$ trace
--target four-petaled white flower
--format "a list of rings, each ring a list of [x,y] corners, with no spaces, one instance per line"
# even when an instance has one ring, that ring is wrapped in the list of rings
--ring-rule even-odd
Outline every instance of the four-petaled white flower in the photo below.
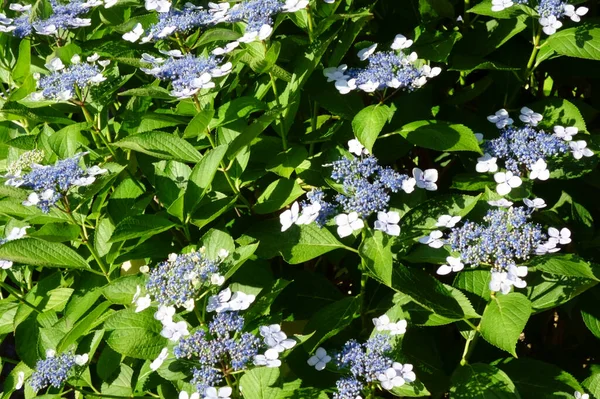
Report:
[[[535,112],[529,108],[528,107],[525,107],[521,108],[521,114],[519,117],[522,122],[536,126],[543,118],[544,117],[540,114]]]
[[[569,229],[567,228],[562,228],[559,232],[559,230],[551,226],[548,230],[549,241],[553,241],[559,244],[563,245],[571,243],[571,233]]]
[[[136,286],[136,292],[133,297],[132,304],[133,302],[136,306],[135,312],[138,313],[142,311],[151,306],[151,300],[150,295],[140,296],[141,294],[141,290],[139,286]]]
[[[358,85],[358,88],[363,91],[369,93],[371,93],[377,90],[380,85],[381,84],[377,81],[373,81],[369,80],[368,81],[362,84]]]
[[[406,364],[402,365],[401,363],[395,362],[394,362],[392,366],[396,371],[398,375],[402,376],[405,382],[410,383],[415,381],[416,379],[416,374],[412,371],[413,369],[413,365],[411,364]]]
[[[361,230],[364,226],[364,222],[359,216],[357,212],[352,212],[348,214],[340,214],[335,217],[334,220],[337,226],[337,232],[340,238],[343,238],[352,235],[353,231]]]
[[[259,327],[260,334],[264,339],[265,344],[270,348],[274,349],[279,352],[283,352],[287,349],[290,349],[295,346],[296,342],[295,340],[288,338],[286,334],[281,330],[281,326],[277,324],[272,325]]]
[[[226,387],[215,388],[217,387],[212,387],[206,388],[204,394],[204,398],[202,399],[229,399],[231,396],[232,392],[232,388],[228,386],[224,386]]]
[[[514,176],[510,170],[506,172],[498,172],[494,175],[494,179],[498,184],[496,188],[497,193],[503,196],[509,193],[514,188],[521,186],[522,180],[518,176]]]
[[[327,363],[333,359],[329,356],[324,348],[319,347],[313,356],[309,358],[307,362],[309,366],[314,366],[317,371],[321,371],[325,368]]]
[[[438,173],[436,169],[428,169],[424,171],[418,168],[413,168],[413,177],[415,178],[417,187],[431,191],[437,190],[437,186],[436,183],[438,179]]]
[[[400,218],[398,212],[393,211],[385,212],[379,211],[377,215],[378,220],[375,221],[374,229],[380,230],[390,235],[395,236],[399,236],[400,232],[400,228],[398,225]]]
[[[45,66],[49,71],[54,72],[61,70],[65,68],[65,66],[61,60],[60,58],[52,58]]]
[[[581,18],[580,17],[586,14],[590,10],[586,7],[578,7],[576,10],[574,5],[570,4],[565,4],[563,7],[563,11],[564,15],[569,17],[573,22],[580,22]]]
[[[136,42],[141,36],[144,32],[144,30],[141,24],[137,23],[131,31],[124,34],[122,36],[123,39],[130,42]]]
[[[540,25],[543,27],[543,31],[548,35],[552,35],[552,34],[556,33],[557,29],[561,28],[563,24],[559,21],[555,15],[550,15],[547,17],[541,17],[539,20]]]
[[[15,390],[19,390],[23,387],[25,376],[24,372],[23,371],[19,371],[17,374],[17,381],[14,388]]]
[[[310,1],[306,0],[286,0],[286,1],[282,8],[283,12],[295,12],[300,10],[306,8]]]
[[[409,39],[407,39],[404,35],[400,34],[397,34],[394,39],[393,43],[390,47],[394,50],[398,50],[408,48],[413,45],[413,41]]]
[[[570,126],[572,127],[555,126],[554,129],[554,135],[564,140],[565,141],[571,141],[574,135],[578,134],[578,128],[576,127]]]
[[[360,60],[364,61],[370,57],[375,51],[377,47],[377,43],[374,44],[361,50],[357,54]]]
[[[279,216],[281,225],[281,231],[283,232],[290,228],[293,224],[297,222],[299,217],[299,206],[298,202],[294,202],[290,208],[285,211]]]
[[[307,225],[313,223],[318,217],[320,213],[321,208],[321,204],[317,202],[312,204],[304,207],[300,215],[295,223],[298,225]]]
[[[349,140],[347,144],[348,144],[349,152],[350,152],[358,156],[369,153],[360,142],[360,141],[356,139],[351,139],[353,140]]]
[[[458,257],[447,256],[446,260],[448,264],[441,265],[437,270],[436,273],[439,275],[446,275],[452,272],[458,272],[464,269],[464,265]]]
[[[488,153],[485,153],[484,156],[477,158],[476,171],[480,173],[493,172],[491,173],[498,171],[497,158],[492,156]]]
[[[385,371],[385,372],[378,375],[378,379],[380,382],[382,388],[388,390],[392,390],[393,388],[402,386],[405,382],[401,375],[398,375],[396,370],[392,366]]]
[[[402,185],[401,187],[404,192],[409,193],[409,194],[413,192],[416,185],[416,179],[412,177],[402,181]]]
[[[428,65],[424,65],[421,69],[422,74],[427,78],[432,78],[438,76],[441,72],[442,71],[440,67],[433,67],[433,68]]]
[[[150,363],[150,369],[154,371],[156,371],[163,363],[167,358],[168,356],[168,348],[164,347],[161,351],[157,358]]]
[[[169,1],[163,0],[146,0],[145,3],[145,8],[150,11],[151,10],[155,10],[160,13],[164,13],[169,11],[171,4]]]
[[[503,10],[510,7],[514,4],[512,0],[492,0],[492,5],[491,10],[494,12],[502,11]]]
[[[580,391],[575,391],[574,395],[575,399],[590,399],[589,394],[578,392]]]
[[[394,323],[391,322],[389,316],[383,314],[382,316],[372,319],[374,326],[377,331],[389,331],[392,336],[394,335],[403,334],[406,332],[407,324],[407,320],[400,320]]]
[[[594,154],[589,148],[585,148],[587,147],[587,143],[582,140],[578,140],[580,141],[570,141],[569,144],[572,154],[575,159],[580,159],[585,156],[586,157],[590,157]]]
[[[349,80],[340,79],[335,82],[335,87],[340,93],[341,94],[347,94],[351,91],[356,89],[357,87],[356,83],[356,79],[347,79]]]
[[[219,313],[226,311],[238,311],[247,309],[255,299],[255,295],[248,294],[238,291],[232,294],[230,288],[228,287],[216,295],[209,297],[207,308],[205,309],[209,312],[215,311]]]
[[[161,335],[166,338],[174,342],[179,340],[181,337],[189,335],[188,326],[185,321],[178,321],[180,322],[175,322],[165,325],[164,326],[162,332],[161,330]]]
[[[549,253],[554,253],[559,251],[561,249],[556,247],[557,243],[557,241],[551,239],[544,243],[540,244],[536,249],[535,251],[536,255],[543,255]]]
[[[200,394],[197,392],[192,393],[191,395],[189,394],[185,391],[181,391],[178,398],[181,399],[200,399]]]
[[[510,118],[508,112],[504,109],[500,109],[493,115],[487,117],[488,121],[494,123],[498,129],[502,129],[508,125],[510,125],[514,122],[512,118]]]
[[[24,12],[30,10],[32,7],[32,5],[22,5],[17,3],[13,3],[9,5],[9,9],[15,11],[20,12]]]
[[[89,360],[89,356],[86,352],[85,354],[78,355],[80,354],[75,355],[75,360],[74,358],[75,364],[77,364],[79,366],[84,366]]]
[[[327,82],[331,82],[341,80],[349,80],[347,79],[351,78],[343,73],[347,70],[347,64],[343,64],[337,67],[329,67],[324,69],[323,71],[323,75],[327,78]]]
[[[523,201],[527,207],[534,209],[540,209],[546,207],[546,204],[543,198],[536,198],[532,200],[525,198]]]
[[[530,168],[529,178],[533,180],[538,179],[543,181],[547,180],[550,176],[550,172],[547,168],[547,164],[544,160],[540,158],[533,164]]]
[[[176,311],[175,307],[171,306],[167,306],[161,305],[155,313],[154,316],[155,319],[162,322],[162,324],[167,324],[171,322]]]
[[[236,41],[228,43],[222,48],[220,47],[215,48],[212,52],[215,55],[222,55],[230,53],[232,51],[240,45],[239,41]]]
[[[427,245],[433,248],[440,248],[444,245],[443,234],[440,230],[435,230],[430,233],[430,234],[419,239],[419,242]]]
[[[264,355],[256,355],[253,361],[254,365],[259,366],[265,366],[270,368],[277,367],[281,366],[281,360],[278,359],[279,353],[276,349],[269,349],[265,351]]]
[[[210,278],[210,281],[212,285],[220,286],[224,284],[225,280],[225,278],[224,276],[217,273],[213,273]]]
[[[513,204],[514,203],[503,198],[502,198],[498,200],[492,200],[488,201],[488,204],[492,206],[500,207],[504,207],[507,208],[512,206]]]
[[[455,226],[461,219],[461,216],[441,215],[438,219],[436,223],[436,227],[442,227],[451,228]]]

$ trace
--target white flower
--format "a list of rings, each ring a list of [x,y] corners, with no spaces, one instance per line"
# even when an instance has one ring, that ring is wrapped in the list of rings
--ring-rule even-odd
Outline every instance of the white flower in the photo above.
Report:
[[[171,306],[167,306],[161,305],[155,313],[154,318],[159,321],[163,324],[167,324],[172,323],[173,317],[176,311],[175,307]]]
[[[335,0],[323,0],[324,2],[328,4],[332,4],[335,3]]]
[[[89,62],[92,63],[97,61],[100,57],[97,53],[95,53],[91,56],[89,56],[85,59]]]
[[[394,39],[393,43],[390,47],[394,50],[398,50],[408,48],[413,45],[413,41],[408,39],[404,36],[401,34],[397,34]]]
[[[553,15],[551,15],[547,17],[541,17],[539,20],[540,25],[543,27],[543,31],[548,35],[550,35],[554,34],[557,30],[558,29],[562,27],[562,22],[561,22]]]
[[[416,185],[417,187],[431,191],[437,190],[437,186],[436,183],[438,179],[438,173],[436,169],[428,169],[424,171],[418,168],[413,168],[413,175],[416,181]]]
[[[188,327],[186,321],[181,321],[172,323],[164,325],[162,332],[161,330],[161,335],[166,338],[174,342],[179,340],[181,337],[189,335]]]
[[[20,12],[24,12],[30,10],[32,7],[32,5],[22,5],[17,3],[13,3],[9,5],[9,9],[15,11]]]
[[[327,363],[333,359],[329,356],[324,348],[319,347],[313,356],[309,358],[307,362],[309,366],[314,366],[317,371],[321,371],[325,368]]]
[[[388,213],[379,211],[377,215],[378,220],[375,223],[374,227],[376,230],[380,230],[390,235],[395,236],[399,236],[400,232],[400,228],[398,225],[400,218],[398,212],[391,211],[387,212]]]
[[[75,363],[79,366],[83,366],[88,363],[89,357],[89,356],[86,352],[85,354],[79,355],[75,355],[75,360],[74,358]]]
[[[135,302],[136,307],[135,312],[138,313],[146,309],[151,306],[152,301],[149,294],[146,295],[138,298]]]
[[[495,123],[497,128],[500,129],[504,128],[505,126],[510,125],[514,122],[509,116],[508,112],[504,109],[501,109],[498,111],[493,115],[487,117],[488,121]]]
[[[348,141],[348,147],[350,152],[358,156],[362,155],[364,152],[364,154],[368,154],[368,150],[365,150],[364,146],[360,143],[360,141],[356,139],[353,139]]]
[[[444,242],[442,238],[443,237],[443,233],[439,230],[435,230],[430,233],[430,234],[419,239],[419,242],[427,245],[433,248],[441,248],[444,244]]]
[[[16,29],[16,26],[8,26],[0,25],[0,32],[8,33]],[[4,21],[11,21],[11,22],[7,22],[9,23],[13,22],[12,21],[12,19],[5,19]],[[3,23],[3,19],[2,21],[0,18],[0,23]]]
[[[526,266],[518,266],[512,265],[508,267],[507,281],[517,288],[526,288],[526,281],[521,279],[520,277],[524,277],[528,274],[528,270]]]
[[[406,332],[407,326],[407,321],[405,320],[400,320],[395,323],[390,323],[388,327],[388,330],[392,336],[396,335],[403,334]]]
[[[565,4],[563,7],[563,11],[564,15],[569,17],[572,21],[576,22],[580,22],[581,18],[580,17],[584,15],[589,11],[587,7],[578,7],[576,10],[573,4]]]
[[[575,399],[588,399],[590,398],[589,394],[583,393],[576,391],[575,391],[574,395]],[[587,12],[587,9],[586,10]]]
[[[130,42],[136,42],[141,36],[144,32],[144,30],[141,24],[137,23],[133,29],[131,31],[124,34],[122,36],[123,39]]]
[[[96,165],[93,166],[87,169],[87,174],[91,176],[94,176],[106,173],[109,171],[107,169],[103,169]]]
[[[507,281],[508,273],[504,271],[498,271],[492,270],[491,275],[491,279],[489,285],[489,289],[494,292],[501,292],[504,294],[508,294],[511,289],[511,284]]]
[[[295,223],[298,225],[307,225],[313,223],[318,217],[320,213],[321,208],[321,204],[317,202],[312,204],[304,207],[300,215]]]
[[[107,79],[102,73],[98,73],[90,79],[90,82],[95,83],[100,83],[106,80]]]
[[[7,235],[5,240],[7,241],[11,241],[19,239],[25,236],[26,234],[26,229],[30,227],[31,226],[23,226],[25,227],[17,228],[19,227],[12,228],[8,235]]]
[[[555,126],[554,129],[554,135],[564,140],[565,141],[571,141],[574,135],[578,134],[578,128],[576,127],[571,127]]]
[[[229,251],[223,248],[221,248],[218,252],[218,254],[217,254],[220,259],[224,259],[228,257],[229,255]]]
[[[197,392],[195,392],[190,395],[185,391],[181,391],[179,395],[178,399],[200,399],[199,393]]]
[[[253,303],[255,299],[255,295],[248,294],[238,291],[233,294],[229,303],[229,306],[232,311],[246,310]]]
[[[296,223],[299,217],[299,206],[298,202],[294,202],[290,208],[285,211],[279,216],[281,227],[281,231],[283,232],[290,228],[294,223]]]
[[[52,349],[47,349],[46,352],[46,358],[51,358],[55,357],[56,353],[56,351]]]
[[[398,375],[402,376],[405,382],[410,383],[415,381],[416,380],[416,376],[414,372],[412,371],[413,369],[413,365],[411,364],[405,364],[403,365],[397,362],[394,362],[392,367],[395,369]]]
[[[384,331],[388,329],[390,324],[390,320],[388,316],[384,313],[382,316],[375,318],[371,319],[377,331]]]
[[[226,311],[238,311],[247,309],[255,299],[254,295],[246,294],[240,291],[232,293],[229,287],[228,287],[216,295],[209,297],[208,304],[206,310],[209,312],[215,311],[219,313]]]
[[[60,58],[52,58],[45,66],[49,71],[54,72],[61,70],[65,68],[65,66],[61,60]]]
[[[101,66],[105,68],[107,66],[112,62],[109,60],[102,60],[97,63]]]
[[[591,157],[594,153],[589,149],[585,147],[587,147],[587,143],[582,140],[578,140],[580,141],[573,141],[569,142],[569,145],[571,149],[572,154],[575,159],[580,159],[585,156],[586,157]]]
[[[432,68],[428,65],[424,65],[421,69],[422,74],[427,78],[432,78],[438,76],[441,72],[441,68],[437,67]]]
[[[270,368],[274,367],[278,367],[281,365],[281,361],[278,359],[279,353],[277,350],[273,349],[266,350],[264,355],[256,355],[253,361],[254,365],[259,366],[265,366]]]
[[[571,233],[569,229],[567,228],[563,228],[559,231],[558,229],[551,227],[548,230],[549,239],[550,241],[554,241],[562,245],[568,244],[571,243]]]
[[[400,320],[395,323],[391,323],[389,317],[385,314],[381,316],[372,319],[374,326],[377,331],[389,331],[391,335],[405,334],[407,325],[407,320]]]
[[[96,178],[92,176],[88,176],[86,177],[82,177],[77,179],[73,181],[73,185],[78,186],[87,186],[92,184],[96,179]]]
[[[230,73],[232,69],[232,65],[233,66],[231,62],[226,62],[228,63],[223,64],[219,67],[211,70],[210,73],[212,77],[221,77],[226,75]]]
[[[157,358],[151,362],[150,367],[151,370],[156,371],[168,357],[168,348],[164,347],[161,351]]]
[[[259,327],[260,334],[264,337],[264,342],[269,348],[274,349],[279,352],[283,352],[288,349],[290,349],[295,346],[296,342],[295,340],[287,338],[287,336],[281,329],[280,325],[274,324],[272,325]]]
[[[295,12],[305,8],[308,6],[309,2],[308,0],[286,0],[286,1],[282,8],[283,12]]]
[[[263,25],[262,25],[258,33],[258,39],[260,40],[264,40],[268,38],[272,33],[273,32],[273,28],[271,25],[265,24]]]
[[[91,24],[91,19],[83,18],[73,18],[70,22],[71,26],[77,27],[81,27],[90,26]]]
[[[412,193],[414,190],[416,183],[416,179],[411,177],[402,181],[402,190],[407,193]]]
[[[496,188],[497,193],[503,196],[509,193],[514,188],[521,186],[522,180],[518,176],[514,176],[512,172],[508,171],[506,172],[498,172],[494,175],[494,179],[498,184]]]
[[[529,176],[529,178],[533,180],[538,179],[543,181],[548,180],[549,176],[550,176],[550,172],[547,168],[547,164],[544,160],[540,158],[531,166],[531,170]]]
[[[45,25],[42,29],[35,28],[37,32],[38,33],[42,35],[52,35],[56,33],[57,33],[57,29],[56,25],[52,24],[47,24],[49,25]]]
[[[523,201],[527,207],[535,209],[540,209],[546,207],[546,204],[543,198],[536,198],[532,200],[525,198]]]
[[[234,42],[227,43],[223,48],[217,47],[219,48],[215,48],[212,52],[214,55],[222,55],[230,53],[232,51],[239,46],[240,43],[238,41],[234,41]]]
[[[554,253],[559,251],[561,249],[556,247],[557,241],[553,239],[551,239],[544,243],[541,244],[536,248],[535,253],[538,255],[543,255],[549,253]]]
[[[452,272],[458,272],[464,269],[464,265],[459,258],[449,256],[445,259],[448,263],[448,265],[445,264],[439,267],[436,272],[439,275],[446,275]]]
[[[72,56],[70,61],[71,61],[72,64],[78,64],[81,60],[81,59],[80,55],[76,54]]]
[[[532,110],[526,107],[522,107],[524,108],[521,108],[521,114],[519,117],[522,122],[536,126],[543,118],[542,114],[536,113]]]
[[[148,11],[155,10],[160,13],[163,13],[168,12],[171,6],[171,2],[164,0],[146,0],[145,3],[145,7]]]
[[[213,285],[220,286],[225,282],[225,278],[224,276],[217,273],[213,273],[210,278],[211,284]]]
[[[19,371],[17,374],[17,381],[15,385],[15,390],[19,390],[23,387],[25,374],[24,373],[23,371]]]
[[[369,93],[376,91],[379,86],[379,82],[375,81],[376,82],[369,80],[367,82],[362,84],[358,85],[358,88],[363,91]]]
[[[217,388],[213,387],[206,388],[205,392],[204,393],[204,399],[229,399],[232,393],[232,388],[228,386],[224,386],[226,387]]]
[[[492,0],[492,5],[491,9],[494,13],[495,12],[501,11],[512,6],[514,1],[510,0]]]
[[[438,219],[436,223],[436,227],[442,227],[451,228],[455,226],[461,219],[461,216],[441,215]]]
[[[106,9],[113,7],[116,3],[117,5],[118,0],[105,0],[104,3],[104,8],[108,8]]]
[[[377,43],[374,44],[361,50],[357,53],[357,54],[360,60],[364,61],[370,57],[375,51],[377,47]]]
[[[399,375],[398,375],[396,370],[392,367],[389,367],[385,372],[378,375],[378,380],[380,381],[381,387],[387,390],[391,390],[396,387],[402,386],[405,382],[403,378]]]
[[[171,25],[173,26],[168,26],[162,29],[157,35],[158,38],[162,38],[166,37],[175,31],[176,27],[175,25]]]
[[[481,133],[474,133],[474,135],[478,143],[482,143],[484,138],[483,134]]]
[[[348,214],[340,214],[335,217],[334,220],[337,226],[337,232],[340,238],[343,238],[351,235],[355,231],[360,230],[365,226],[363,221],[356,212],[352,212]]]
[[[347,69],[347,64],[343,64],[337,67],[329,67],[324,69],[323,71],[323,75],[327,78],[327,82],[331,82],[341,80],[345,80],[349,79],[349,76],[345,75],[344,73]]]
[[[504,207],[507,208],[512,206],[513,204],[514,203],[503,198],[502,198],[498,200],[492,200],[488,201],[488,204],[492,206],[500,207]]]
[[[340,79],[335,82],[335,86],[338,91],[342,94],[347,94],[351,91],[356,89],[357,88],[356,83],[356,79]]]

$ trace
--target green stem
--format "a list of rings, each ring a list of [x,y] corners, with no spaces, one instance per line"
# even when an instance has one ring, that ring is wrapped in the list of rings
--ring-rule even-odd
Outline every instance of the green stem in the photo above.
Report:
[[[476,326],[472,323],[467,320],[463,320],[473,329],[474,334],[467,338],[460,363],[461,366],[464,366],[468,364],[468,361],[480,336],[480,330],[481,322]],[[489,305],[489,301],[484,309],[483,314]]]
[[[527,80],[532,72],[534,68],[535,61],[540,48],[539,44],[540,44],[542,30],[542,26],[538,24],[538,27],[533,39],[533,48],[529,59],[527,64],[526,73],[525,79]]]
[[[280,113],[279,116],[281,134],[283,150],[287,150],[288,146],[287,145],[287,140],[285,130],[285,119]],[[277,92],[275,77],[270,71],[269,73],[271,84],[271,88],[272,88],[277,106],[281,109],[282,107],[279,97],[278,90]]]
[[[31,308],[38,313],[42,313],[37,307],[29,302],[20,294],[12,287],[4,282],[0,282],[0,287],[4,288],[4,289],[16,298],[21,302],[27,306]]]

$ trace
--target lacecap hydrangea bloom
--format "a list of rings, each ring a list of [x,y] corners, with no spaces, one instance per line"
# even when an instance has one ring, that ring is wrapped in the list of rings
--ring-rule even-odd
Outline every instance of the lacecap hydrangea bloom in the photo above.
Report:
[[[280,215],[281,230],[285,231],[293,225],[306,225],[314,222],[323,227],[332,216],[337,226],[338,235],[343,238],[364,227],[364,220],[373,214],[377,214],[377,220],[374,224],[374,228],[395,236],[399,235],[400,231],[398,224],[400,220],[398,212],[389,211],[389,202],[393,193],[403,192],[412,193],[416,187],[432,191],[437,190],[437,173],[435,169],[422,170],[414,167],[412,177],[398,172],[391,168],[379,165],[378,160],[367,152],[355,139],[349,141],[349,147],[353,153],[359,155],[349,158],[343,157],[327,166],[332,168],[331,179],[337,183],[341,184],[341,192],[335,195],[332,202],[328,202],[323,191],[319,189],[315,189],[307,194],[307,201],[302,202],[302,212],[298,203],[294,203],[291,207]]]
[[[370,93],[388,88],[411,91],[423,86],[429,78],[437,76],[442,70],[438,67],[431,67],[425,64],[420,68],[416,66],[418,56],[414,51],[407,55],[405,51],[414,43],[399,33],[395,38],[390,47],[391,51],[376,51],[378,44],[374,44],[357,52],[361,61],[367,61],[367,66],[363,68],[349,68],[344,64],[337,67],[325,68],[323,73],[329,82],[335,82],[336,89],[343,95],[357,89]]]
[[[81,158],[88,153],[79,153],[67,159],[57,161],[54,165],[46,165],[32,164],[30,172],[21,177],[17,176],[3,176],[9,178],[4,184],[19,187],[25,187],[34,190],[22,204],[26,206],[36,206],[46,213],[72,189],[76,187],[87,186],[91,184],[96,180],[96,176],[106,173],[108,170],[95,166],[85,169],[80,166]]]
[[[560,19],[568,18],[575,22],[580,22],[582,16],[588,13],[588,7],[575,7],[574,5],[562,0],[539,0],[535,8],[539,16],[539,22],[545,34],[550,35],[554,34],[557,30],[561,28],[563,24]],[[497,12],[511,7],[516,4],[522,4],[527,5],[531,2],[527,0],[492,0],[492,11]]]
[[[44,66],[51,72],[47,75],[34,74],[38,91],[31,94],[31,98],[37,101],[45,99],[49,99],[59,101],[67,101],[73,98],[78,94],[76,90],[79,90],[83,100],[87,95],[86,90],[91,86],[99,84],[107,79],[103,74],[103,70],[111,61],[99,61],[99,56],[95,54],[87,58],[87,62],[81,62],[81,57],[75,54],[71,59],[72,66],[66,67],[60,58],[53,58]]]
[[[46,359],[38,360],[36,364],[35,370],[28,380],[29,384],[36,392],[50,386],[54,388],[61,388],[69,377],[73,375],[79,367],[83,366],[88,362],[89,358],[88,354],[76,355],[71,352],[67,352],[57,355],[54,350],[46,350]]]
[[[441,266],[437,272],[442,275],[460,271],[466,265],[473,267],[482,266],[491,267],[491,274],[490,289],[495,292],[509,293],[512,287],[523,288],[527,285],[521,277],[527,276],[527,267],[518,265],[532,256],[558,251],[557,245],[570,243],[570,231],[565,228],[560,231],[551,227],[546,235],[541,226],[530,221],[531,215],[534,210],[546,206],[542,199],[526,200],[527,207],[513,207],[512,202],[503,200],[488,202],[495,207],[489,210],[481,222],[465,221],[462,225],[451,228],[446,238],[442,231],[437,230],[420,239],[421,242],[437,249],[447,244],[455,255],[448,257],[447,264]]]
[[[593,152],[587,148],[587,143],[583,140],[572,140],[579,130],[575,127],[554,126],[554,131],[551,135],[536,125],[542,120],[542,115],[526,107],[522,107],[519,119],[525,124],[519,127],[513,125],[514,121],[504,109],[499,110],[495,114],[488,117],[489,121],[495,124],[500,131],[500,137],[485,142],[481,145],[484,155],[477,160],[476,170],[481,173],[495,173],[494,177],[497,184],[496,191],[501,195],[506,195],[514,188],[522,184],[522,177],[526,172],[531,180],[546,180],[551,176],[547,164],[554,158],[564,156],[569,150],[575,159],[592,156]],[[503,161],[506,171],[499,171],[498,161]]]

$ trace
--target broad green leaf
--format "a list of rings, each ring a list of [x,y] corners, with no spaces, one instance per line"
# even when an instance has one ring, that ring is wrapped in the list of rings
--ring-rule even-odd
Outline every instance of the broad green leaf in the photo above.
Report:
[[[21,82],[30,74],[31,58],[31,39],[27,37],[21,39],[19,46],[18,58],[12,73],[12,79],[17,82]]]
[[[67,246],[59,243],[45,241],[35,238],[30,238],[26,237],[21,239],[8,242],[0,246],[0,259],[4,259],[19,263],[36,266],[59,267],[82,269],[86,269],[90,267],[85,260],[77,253]]]
[[[148,309],[136,314],[133,308],[129,308],[116,312],[104,322],[104,328],[110,333],[106,342],[111,348],[120,354],[138,359],[155,359],[165,345],[166,347],[167,340],[160,335],[162,328],[161,323],[153,318],[154,310]]]
[[[536,313],[548,309],[554,308],[569,301],[584,292],[598,284],[598,281],[581,278],[558,276],[539,273],[532,273],[526,277],[528,283],[527,290],[527,295],[532,304],[532,308]]]
[[[371,152],[374,144],[378,136],[387,122],[390,120],[394,113],[394,112],[390,107],[380,104],[369,106],[360,111],[354,118],[352,122],[352,127],[356,137],[360,142],[366,148]]]
[[[600,267],[592,263],[586,261],[574,254],[564,254],[562,255],[535,257],[527,265],[531,267],[535,267],[536,270],[553,274],[558,276],[573,277],[579,277],[591,280],[600,281],[596,275],[600,275]]]
[[[304,344],[308,352],[311,353],[322,343],[334,336],[349,325],[353,319],[359,316],[359,311],[362,298],[358,297],[348,297],[330,304],[319,310],[313,315],[304,328],[304,335],[314,334]]]
[[[132,275],[123,277],[113,280],[103,288],[103,294],[106,299],[116,304],[127,305],[131,305],[133,297],[136,292],[136,287],[138,286],[143,287],[146,283],[146,277],[139,275]]]
[[[280,108],[266,112],[252,123],[244,129],[244,131],[231,142],[228,149],[227,154],[228,159],[233,160],[241,150],[250,145],[251,145],[252,141],[276,120],[281,112]]]
[[[267,104],[253,97],[246,97],[236,98],[229,102],[225,103],[218,108],[217,117],[210,122],[209,128],[213,129],[219,126],[228,124],[245,118],[253,112],[262,111],[266,111],[268,108]]]
[[[125,364],[119,364],[119,372],[115,379],[111,379],[110,383],[103,382],[101,388],[102,395],[124,397],[128,397],[132,396],[132,381],[134,373],[132,368]]]
[[[258,198],[254,207],[254,211],[259,214],[265,214],[272,213],[281,209],[292,202],[305,193],[303,189],[293,180],[282,178],[271,183]]]
[[[219,259],[219,252],[223,249],[232,254],[235,250],[235,244],[232,237],[226,232],[222,230],[216,229],[211,229],[203,236],[201,242],[201,246],[205,248],[206,256],[210,259],[215,260]]]
[[[186,124],[187,119],[185,119],[171,115],[156,113],[148,113],[143,115],[141,119],[125,119],[122,128],[127,131],[135,135],[136,134],[158,130],[168,127],[177,126],[177,125]]]
[[[148,132],[129,136],[113,144],[115,146],[140,152],[162,159],[169,159],[178,160],[184,162],[191,162],[195,163],[201,161],[201,157],[197,150],[190,144],[186,141],[172,134],[160,132]]]
[[[365,229],[365,236],[359,248],[359,253],[364,265],[376,279],[391,287],[392,282],[393,260],[391,246],[392,241],[391,237],[378,230]]]
[[[538,125],[551,131],[555,125],[572,126],[579,128],[579,132],[587,130],[585,121],[579,109],[572,103],[567,100],[555,97],[551,97],[528,105],[529,108],[543,115],[543,119]],[[583,139],[582,134],[580,133],[576,136],[576,140]]]
[[[201,137],[207,133],[207,129],[215,113],[214,109],[206,109],[199,112],[190,122],[187,126],[182,137],[186,138],[197,137]]]
[[[505,372],[498,368],[491,365],[481,363],[469,364],[471,365],[460,366],[455,371],[452,377],[452,385],[450,389],[450,398],[455,399],[520,399],[521,397],[514,383]]]
[[[473,131],[469,128],[463,125],[434,120],[416,121],[403,126],[398,133],[412,144],[425,148],[441,151],[470,151],[482,153]]]
[[[42,239],[46,241],[57,242],[63,242],[68,241],[75,240],[79,237],[80,231],[79,227],[71,224],[63,223],[51,223],[42,226],[38,231],[32,232],[27,233],[28,236]]]
[[[65,351],[81,337],[85,335],[101,321],[101,317],[110,306],[111,302],[105,301],[94,308],[70,330],[61,340],[56,349],[59,352]]]
[[[420,33],[411,49],[419,54],[419,57],[434,62],[446,62],[456,42],[458,42],[462,37],[461,33],[454,31],[450,32],[437,30],[439,31],[431,32],[427,31]]]
[[[281,152],[268,162],[266,169],[284,178],[289,178],[294,171],[308,156],[306,149],[302,146],[293,146],[285,151]]]
[[[595,336],[600,340],[600,312],[593,310],[590,312],[582,310],[581,313],[582,318],[586,326],[590,331]]]
[[[76,154],[81,146],[88,143],[81,133],[81,131],[89,127],[87,123],[79,123],[67,126],[54,133],[48,138],[48,142],[53,151],[57,154],[59,158],[67,158]]]
[[[276,386],[275,386],[279,377],[279,368],[258,367],[244,373],[240,380],[240,390],[242,390],[244,394],[244,398],[251,399],[279,399],[282,389]]]
[[[597,24],[586,22],[580,26],[566,29],[561,29],[547,39],[547,44],[555,51],[559,54],[566,56],[594,60],[600,60],[600,46],[597,45],[600,41],[600,26]]]
[[[492,11],[492,0],[485,0],[480,3],[469,9],[467,12],[491,17],[501,19],[508,19],[516,17],[522,15],[537,16],[536,11],[526,5],[516,4],[501,11]]]
[[[228,145],[221,145],[207,152],[199,163],[197,163],[189,177],[184,197],[184,210],[187,215],[191,215],[205,195],[209,188],[214,178],[218,168],[222,161],[227,151]]]
[[[483,338],[491,344],[516,356],[515,348],[517,341],[527,322],[531,313],[531,302],[523,295],[515,292],[504,295],[498,292],[488,305],[483,314],[480,326],[480,331]]]
[[[592,370],[593,374],[591,375],[582,382],[582,386],[586,388],[593,396],[595,399],[600,398],[600,373],[597,369],[593,367]]]
[[[125,218],[116,226],[114,231],[111,236],[109,242],[116,242],[134,238],[149,237],[170,229],[176,224],[165,218],[155,214],[144,214]]]
[[[433,312],[421,306],[414,303],[409,303],[404,306],[410,314],[411,322],[417,325],[433,326],[446,325],[456,321],[456,318],[449,318]],[[468,298],[460,290],[450,286],[444,285],[459,304],[464,314],[464,319],[474,319],[482,317],[476,312]]]

